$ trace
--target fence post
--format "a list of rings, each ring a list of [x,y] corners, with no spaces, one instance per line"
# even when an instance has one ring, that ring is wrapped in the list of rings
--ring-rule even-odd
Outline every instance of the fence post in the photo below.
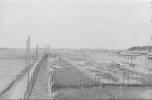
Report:
[[[127,83],[129,87],[129,69],[128,71],[128,82]]]
[[[95,88],[96,86],[96,76],[97,70],[95,73],[95,80],[94,78],[95,82]]]
[[[26,40],[26,65],[27,75],[28,73],[27,78],[27,85],[26,94],[26,98],[28,98],[29,86],[29,80],[30,82],[29,77],[29,73],[28,69],[30,65],[30,36],[28,36],[28,38]]]
[[[137,70],[136,72],[136,86],[137,84]]]
[[[66,81],[67,87],[68,89],[69,85],[68,87],[68,81]]]
[[[83,81],[84,83],[83,79],[83,75],[81,75],[81,85],[83,89],[83,84],[84,86]]]
[[[114,87],[115,85],[115,70],[114,72]]]
[[[108,68],[108,85],[109,83],[109,66]]]
[[[80,74],[80,87],[82,87],[81,80],[81,71]]]
[[[141,78],[142,76],[142,83],[144,86],[144,75],[143,72]]]
[[[30,36],[28,36],[28,39],[26,41],[26,68],[28,71],[28,69],[30,65]],[[29,71],[28,72],[28,77],[27,75],[28,79],[27,78],[28,81],[27,81],[29,85]]]
[[[124,70],[123,72],[123,86],[124,84]]]
[[[149,71],[149,85],[151,85],[151,78],[150,69],[148,69]]]
[[[63,88],[67,86],[64,85],[66,85],[66,81],[64,71],[63,69],[63,80],[64,78],[63,84]]]

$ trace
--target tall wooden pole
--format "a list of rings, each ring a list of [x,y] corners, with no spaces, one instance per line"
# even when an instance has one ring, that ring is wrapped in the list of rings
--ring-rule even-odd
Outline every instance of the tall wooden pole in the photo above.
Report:
[[[28,49],[27,51],[28,45],[27,47],[28,41],[27,43],[28,40],[26,38],[26,71],[28,67]]]
[[[26,96],[28,97],[30,93],[30,87],[29,83],[30,85],[29,75],[29,71],[28,71],[30,64],[30,36],[28,36],[28,38],[26,40],[26,69],[28,73],[27,77],[27,81],[28,87],[27,86]]]
[[[30,65],[30,36],[28,36],[28,39],[26,41],[27,45],[26,54],[26,59],[27,67],[26,65],[27,69],[27,71]],[[28,72],[28,84],[29,82],[29,70]]]
[[[30,36],[28,36],[28,68],[30,65]]]
[[[149,66],[149,80],[151,85],[151,80],[150,79],[151,79],[151,71],[150,70],[151,70],[151,66]],[[152,46],[152,34],[151,34],[151,46]],[[151,3],[151,10],[152,10],[152,1],[150,3]],[[150,22],[152,23],[152,19],[150,19]],[[151,52],[152,52],[152,47],[151,47]],[[152,13],[151,13],[151,17],[152,17]],[[152,29],[152,28],[151,28]],[[152,31],[152,30],[151,30]]]

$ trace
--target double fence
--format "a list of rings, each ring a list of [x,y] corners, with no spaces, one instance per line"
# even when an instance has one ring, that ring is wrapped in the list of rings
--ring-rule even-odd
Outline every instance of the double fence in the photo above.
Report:
[[[43,56],[37,59],[37,60],[31,68],[26,74],[25,76],[24,76],[27,83],[26,88],[24,92],[24,95],[22,99],[24,100],[28,100],[30,95],[31,95],[32,90],[36,80],[38,73],[40,69],[40,67],[42,63],[46,56],[47,55],[43,55]]]

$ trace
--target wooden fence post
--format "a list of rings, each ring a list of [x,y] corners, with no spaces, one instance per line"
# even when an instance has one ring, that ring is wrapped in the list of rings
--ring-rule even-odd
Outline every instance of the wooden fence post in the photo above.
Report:
[[[123,72],[123,86],[124,84],[124,70]]]
[[[81,78],[81,71],[80,74],[80,87],[82,87]]]
[[[115,70],[114,73],[114,85],[115,87],[115,82],[116,78],[115,77]]]
[[[127,83],[129,87],[129,69],[128,71],[128,82]]]
[[[109,83],[109,67],[108,69],[108,85]]]
[[[137,70],[136,72],[136,86],[137,84]]]

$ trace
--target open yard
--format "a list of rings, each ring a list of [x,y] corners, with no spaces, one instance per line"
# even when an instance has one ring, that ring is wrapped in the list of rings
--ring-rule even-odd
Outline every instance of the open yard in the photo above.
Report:
[[[121,99],[119,100],[126,99],[151,99],[152,97],[152,88],[146,87],[128,87],[130,88],[126,87],[104,87],[106,88],[99,87],[97,87],[92,88],[74,88],[76,89],[71,88],[63,89],[55,91],[57,92],[56,98],[60,100],[95,100],[99,99],[97,100],[106,99]]]
[[[149,79],[148,74],[134,71],[126,67],[128,66],[118,66],[120,67],[111,66],[111,62],[115,62],[110,55],[111,54],[107,54],[96,52],[86,52],[78,51],[80,52],[70,51],[72,52],[67,52],[61,53],[63,52],[58,52],[59,57],[60,56],[58,60],[54,61],[54,64],[61,66],[61,68],[57,70],[55,77],[55,81],[53,89],[55,94],[55,98],[60,99],[71,99],[69,100],[76,99],[91,99],[89,100],[96,99],[105,99],[109,98],[116,99],[116,98],[123,99],[143,99],[152,98],[152,88],[145,86],[140,87],[138,86],[134,87],[130,87],[124,86],[125,87],[119,86],[112,86],[102,85],[105,84],[109,83],[116,84],[149,84],[151,80],[151,78],[149,82]]]
[[[55,64],[60,64],[58,65],[62,67],[59,69],[57,69],[55,76],[55,80],[54,87],[56,88],[60,88],[75,87],[81,87],[85,86],[87,87],[91,86],[95,84],[95,81],[93,80],[82,72],[74,67],[73,66],[73,65],[67,62],[63,59],[61,59],[54,63]],[[99,82],[98,83],[99,85]]]

